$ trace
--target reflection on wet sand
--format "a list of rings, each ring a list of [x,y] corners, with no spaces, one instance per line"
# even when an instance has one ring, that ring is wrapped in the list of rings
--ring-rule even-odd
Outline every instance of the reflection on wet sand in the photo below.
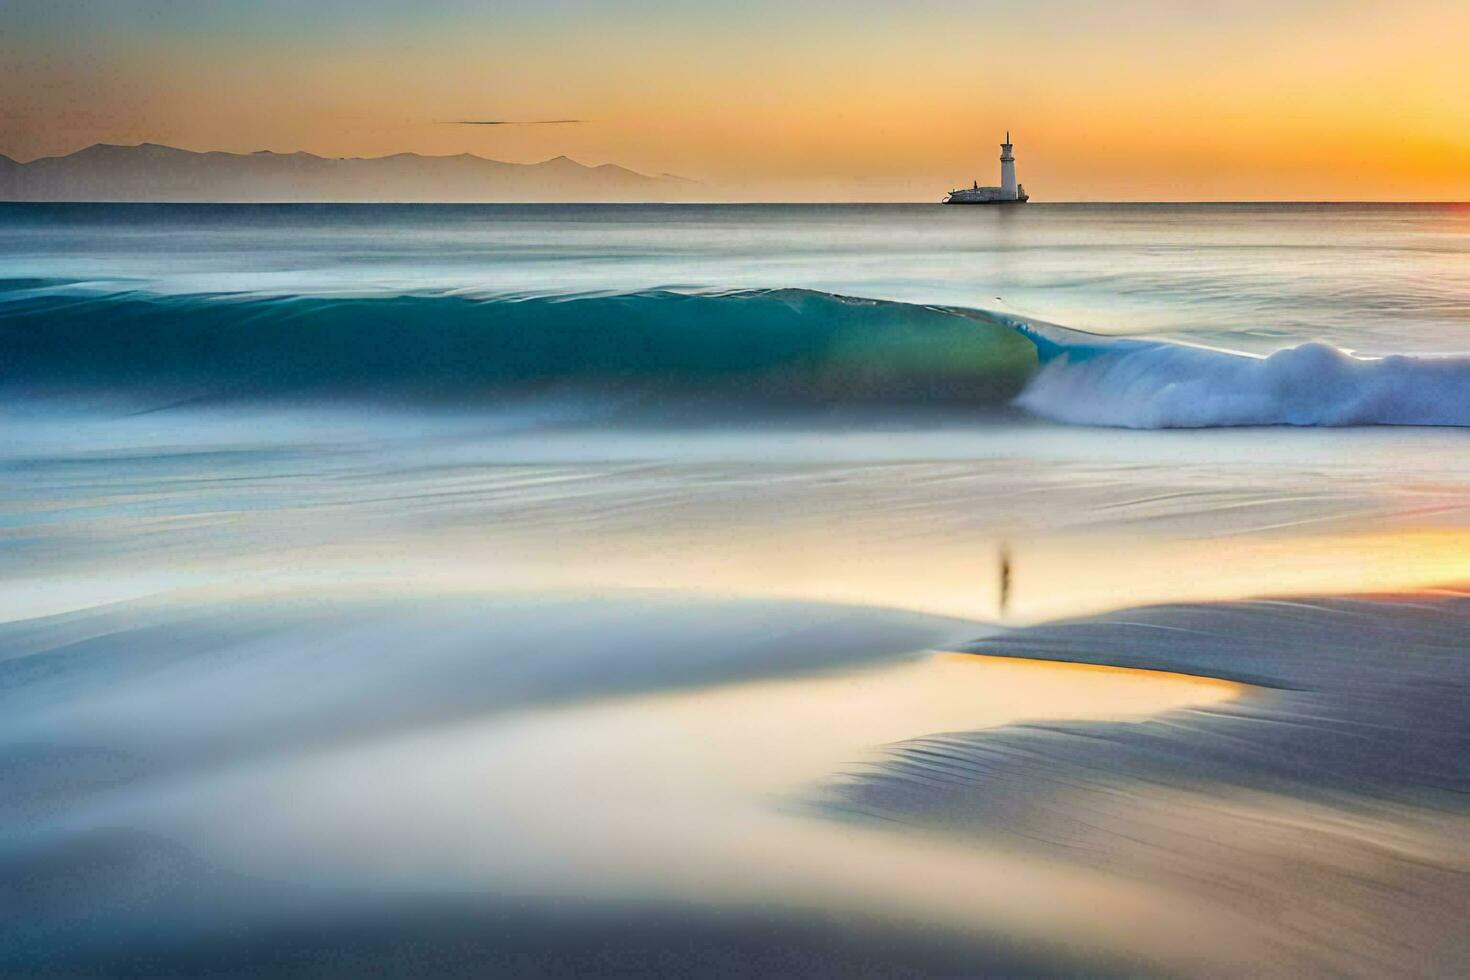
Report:
[[[976,642],[975,652],[1207,674],[1251,682],[1236,700],[1208,707],[1191,707],[1136,724],[1052,724],[924,738],[896,748],[885,765],[835,791],[835,808],[964,839],[1007,840],[1019,851],[1154,884],[1158,889],[1241,917],[1230,929],[1240,947],[1260,950],[1259,971],[1298,974],[1460,976],[1470,964],[1470,946],[1463,925],[1470,908],[1470,820],[1463,801],[1470,790],[1470,726],[1464,638],[1470,619],[1470,600],[1460,591],[1391,596],[1299,598],[1132,609],[1040,626]]]
[[[1118,941],[1119,930],[1140,917],[1171,924],[1172,931],[1198,932],[1204,924],[1185,906],[1167,907],[1143,888],[1059,863],[1013,857],[1002,852],[817,820],[802,795],[839,771],[872,762],[883,745],[933,732],[989,728],[1028,719],[1142,719],[1160,711],[1227,700],[1240,686],[1206,679],[941,655],[853,673],[757,682],[537,711],[266,767],[188,790],[202,810],[179,798],[166,804],[169,835],[205,842],[205,851],[236,867],[299,881],[364,880],[420,888],[489,888],[525,895],[684,900],[740,907],[754,903],[924,921],[975,936],[991,929],[1117,960],[1134,951]],[[1192,950],[1166,941],[1171,956],[1204,961],[1227,954],[1211,940]]]
[[[539,902],[691,902],[703,907],[781,907],[794,916],[857,916],[901,931],[922,922],[963,944],[1002,934],[1058,956],[1081,955],[1122,964],[1135,954],[1119,931],[1138,916],[1197,932],[1201,922],[1189,907],[1161,905],[1148,889],[1074,867],[931,837],[830,821],[814,792],[835,774],[864,772],[880,762],[883,746],[937,732],[987,729],[1033,719],[1142,719],[1189,705],[1218,704],[1238,695],[1239,685],[1205,679],[947,654],[900,655],[904,644],[955,630],[955,624],[869,611],[743,603],[723,605],[645,596],[626,605],[563,599],[344,603],[328,616],[320,601],[86,615],[45,627],[12,625],[8,640],[46,659],[69,649],[108,651],[108,662],[55,660],[62,677],[32,685],[31,702],[44,705],[61,683],[68,710],[23,712],[7,722],[7,761],[22,766],[27,743],[54,737],[110,744],[134,775],[91,785],[57,756],[47,782],[29,774],[32,809],[8,812],[19,854],[55,854],[12,880],[71,881],[71,906],[108,918],[117,893],[85,889],[87,842],[120,827],[179,846],[209,867],[200,882],[240,873],[298,891],[317,915],[342,906],[341,889],[404,895],[504,894]],[[279,914],[247,902],[230,913],[236,929],[270,929]],[[898,652],[866,667],[852,663],[884,633]],[[544,707],[526,703],[543,676],[555,682]],[[353,678],[347,702],[342,682],[315,688],[321,672]],[[628,676],[643,676],[644,693],[615,693]],[[60,814],[48,804],[63,781],[71,800]],[[201,885],[170,864],[182,895]],[[1204,953],[1166,943],[1174,956],[1193,963]],[[795,655],[818,671],[791,676]],[[764,662],[772,676],[741,679]],[[164,904],[160,922],[184,914]]]
[[[1470,576],[1464,485],[1453,456],[1399,452],[1394,466],[1294,459],[1302,443],[1254,438],[1279,458],[1246,468],[1210,460],[952,459],[799,461],[821,441],[767,440],[778,459],[644,461],[635,456],[660,440],[619,435],[619,457],[525,462],[532,448],[472,439],[351,450],[323,447],[39,457],[9,469],[0,629],[0,885],[24,914],[0,922],[0,973],[64,954],[72,965],[170,963],[186,975],[270,955],[283,928],[314,952],[304,975],[351,952],[367,964],[417,948],[477,950],[452,964],[542,965],[579,948],[566,973],[595,972],[608,935],[641,936],[627,964],[729,972],[755,949],[827,972],[968,973],[977,961],[1036,969],[1269,974],[1453,972],[1469,960],[1456,930],[1464,918],[1465,608],[1451,594],[1219,603],[1245,594],[1408,590]],[[998,607],[1000,541],[1014,562],[1009,630],[982,624]],[[1020,959],[987,960],[1000,936],[1023,943]],[[557,919],[572,904],[596,923]],[[706,939],[671,949],[686,927]],[[1139,610],[1143,600],[1198,604]]]

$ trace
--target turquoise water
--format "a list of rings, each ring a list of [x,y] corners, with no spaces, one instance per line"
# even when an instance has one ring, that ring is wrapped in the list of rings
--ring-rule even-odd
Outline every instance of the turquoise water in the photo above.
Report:
[[[187,206],[3,205],[0,274],[174,293],[241,292],[262,295],[452,292],[484,296],[628,292],[665,288],[715,289],[798,288],[906,302],[1009,309],[1071,327],[1102,332],[1178,336],[1261,351],[1312,338],[1371,353],[1463,351],[1470,312],[1470,208],[1453,205],[1034,205],[1021,209],[959,211],[932,206]]]
[[[0,322],[7,334],[7,387],[22,394],[131,399],[134,408],[225,400],[495,402],[548,393],[615,396],[624,407],[713,395],[729,402],[876,402],[1005,404],[1032,382],[1019,404],[1040,418],[1149,428],[1254,424],[1464,424],[1470,420],[1470,362],[1453,356],[1470,347],[1470,211],[1454,205],[1066,205],[960,212],[935,207],[187,206],[15,205],[0,210],[7,233],[0,256]],[[1041,375],[1013,329],[1038,321],[1055,326]],[[1098,345],[1095,333],[1149,338],[1143,343]],[[1192,344],[1250,356],[1203,355]]]

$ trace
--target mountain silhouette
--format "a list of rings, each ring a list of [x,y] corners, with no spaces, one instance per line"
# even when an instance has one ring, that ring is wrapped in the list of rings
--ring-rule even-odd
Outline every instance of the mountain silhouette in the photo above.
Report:
[[[671,175],[647,176],[616,165],[586,166],[564,156],[533,164],[508,163],[466,154],[430,157],[409,152],[374,158],[327,158],[303,152],[284,154],[264,150],[248,154],[190,151],[152,143],[129,146],[98,143],[68,155],[42,158],[23,164],[0,154],[0,201],[217,202],[649,202],[687,200],[700,197],[700,183]]]

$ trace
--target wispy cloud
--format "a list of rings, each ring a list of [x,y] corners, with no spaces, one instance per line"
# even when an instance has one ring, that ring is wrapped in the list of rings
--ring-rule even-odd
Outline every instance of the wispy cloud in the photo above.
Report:
[[[526,125],[554,125],[577,124],[586,121],[579,119],[546,119],[544,120],[452,120],[444,121],[440,124],[476,126],[503,126]]]

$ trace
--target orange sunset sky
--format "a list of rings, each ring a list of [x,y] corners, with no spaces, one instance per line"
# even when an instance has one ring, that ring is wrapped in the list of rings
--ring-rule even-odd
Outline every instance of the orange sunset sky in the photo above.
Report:
[[[705,181],[712,197],[734,199],[936,200],[953,185],[996,181],[996,146],[1007,127],[1014,133],[1020,176],[1038,200],[1465,200],[1470,189],[1470,3],[1412,0],[1393,3],[1352,0],[1176,0],[955,2],[951,0],[752,2],[381,0],[5,0],[0,15],[0,152],[20,160],[70,152],[96,142],[158,142],[199,150],[304,150],[328,156],[467,152],[520,163],[566,154],[585,163],[615,162],[647,173],[671,172]],[[506,121],[515,125],[460,125],[459,120]]]

